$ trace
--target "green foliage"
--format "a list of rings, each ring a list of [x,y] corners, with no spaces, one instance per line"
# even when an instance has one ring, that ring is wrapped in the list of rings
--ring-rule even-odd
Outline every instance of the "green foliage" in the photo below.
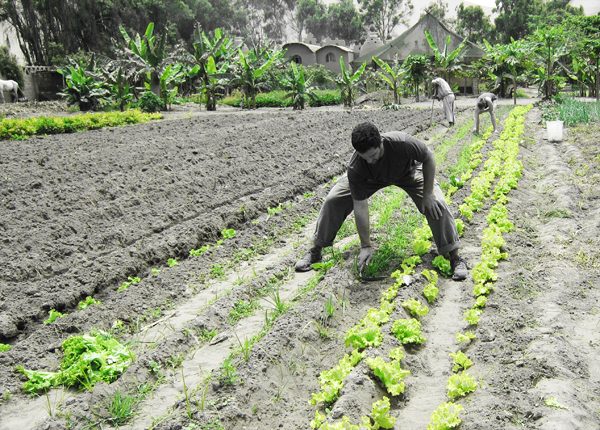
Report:
[[[23,89],[24,87],[23,69],[18,63],[16,56],[14,54],[10,54],[8,46],[0,46],[0,74],[7,80],[14,80],[18,84],[20,89]]]
[[[423,316],[428,314],[428,307],[426,306],[422,306],[419,300],[415,299],[416,298],[411,298],[411,299],[402,303],[402,306],[409,310],[413,316]]]
[[[367,363],[377,377],[381,380],[389,394],[396,396],[404,392],[405,384],[403,381],[404,377],[410,374],[410,371],[401,369],[399,360],[393,360],[387,364],[380,355],[375,357],[367,359]]]
[[[399,93],[404,71],[401,66],[398,62],[397,53],[396,55],[393,67],[376,57],[372,57],[373,61],[386,73],[379,72],[379,74],[389,85],[394,95],[394,104],[399,105],[400,96]]]
[[[461,422],[457,415],[465,408],[461,405],[456,403],[443,403],[433,412],[430,418],[430,424],[427,425],[427,430],[449,430],[457,427]]]
[[[433,267],[437,268],[443,276],[444,276],[448,277],[452,275],[452,271],[450,261],[445,258],[444,256],[438,255],[433,261],[432,263]]]
[[[292,100],[289,98],[285,98],[286,92],[282,91],[272,91],[267,93],[260,93],[256,95],[256,108],[267,107],[292,107]],[[339,90],[313,90],[317,98],[315,100],[309,98],[308,105],[312,107],[327,106],[337,105],[341,103],[341,98]],[[231,106],[248,108],[246,101],[240,94],[238,96],[226,98],[220,102]]]
[[[11,349],[11,345],[9,344],[4,344],[0,343],[0,352],[10,351],[9,350]]]
[[[33,393],[37,391],[60,386],[78,386],[91,390],[97,382],[103,381],[109,384],[117,379],[120,374],[133,362],[134,356],[127,346],[122,345],[108,333],[97,330],[88,335],[70,337],[63,342],[62,347],[64,353],[59,372],[47,372],[27,370],[20,366],[16,368],[29,379],[23,386],[23,390]]]
[[[137,104],[143,112],[151,113],[158,112],[164,109],[165,107],[163,100],[159,97],[152,91],[145,91],[140,97]]]
[[[93,114],[91,113],[66,117],[47,117],[43,116],[21,119],[5,119],[0,122],[0,140],[13,139],[22,139],[34,135],[56,134],[99,129],[103,127],[111,127],[131,124],[144,123],[152,119],[158,119],[163,117],[159,114],[144,114],[137,110],[123,112],[97,113]]]
[[[402,69],[407,83],[414,86],[414,90],[417,103],[419,100],[419,84],[425,80],[429,71],[430,64],[429,57],[425,54],[421,54],[419,55],[408,55],[402,65]]]
[[[306,78],[302,64],[298,70],[295,63],[291,62],[287,71],[280,79],[280,83],[284,89],[288,92],[284,98],[291,98],[293,109],[296,110],[303,110],[309,99],[315,100],[319,97],[314,92],[311,86],[312,81],[311,77]]]
[[[322,402],[326,405],[330,405],[338,396],[339,391],[343,386],[343,380],[364,357],[365,354],[359,352],[356,348],[350,355],[346,354],[340,359],[338,363],[333,369],[321,372],[321,373],[318,379],[322,390],[317,394],[313,393],[310,403],[312,405],[316,405]]]
[[[461,351],[454,353],[450,353],[449,356],[453,358],[453,366],[452,370],[455,372],[461,371],[467,369],[473,365],[472,361]]]
[[[235,63],[234,78],[230,81],[230,85],[241,88],[246,104],[248,108],[256,109],[256,96],[259,91],[270,89],[266,83],[260,81],[260,78],[271,64],[279,61],[282,55],[280,52],[272,51],[267,48],[256,47],[255,49],[249,50],[246,55],[241,49],[238,49],[238,55]]]
[[[429,302],[431,302],[436,299],[438,292],[439,294],[439,290],[437,287],[438,274],[434,271],[424,270],[420,273],[429,281],[423,290],[423,294]]]
[[[340,91],[342,100],[345,107],[352,108],[358,88],[359,79],[364,72],[366,67],[366,61],[353,73],[351,69],[347,70],[345,65],[343,56],[340,56],[340,61],[341,73],[333,79]]]
[[[465,319],[469,324],[474,325],[478,324],[480,315],[481,315],[482,310],[478,309],[471,308],[464,312]]]
[[[406,319],[400,319],[395,321],[392,327],[392,333],[404,344],[413,343],[417,344],[422,343],[426,340],[425,339],[420,330],[421,324],[417,319],[411,318],[410,320]]]
[[[234,308],[230,312],[230,316],[229,321],[230,325],[235,325],[238,321],[247,316],[251,315],[259,304],[255,301],[251,301],[239,300],[234,304]]]
[[[388,398],[384,396],[383,399],[376,402],[373,405],[371,416],[374,422],[373,426],[370,428],[373,430],[378,430],[379,428],[388,429],[393,429],[396,418],[389,415],[390,406],[390,402]]]
[[[460,343],[466,341],[471,341],[476,338],[475,334],[474,334],[470,332],[466,332],[465,334],[459,333],[457,333],[456,337],[458,342]]]
[[[141,278],[137,277],[128,277],[128,281],[123,282],[123,283],[118,289],[118,291],[121,291],[128,288],[128,287],[134,283],[139,283],[141,280]]]
[[[85,300],[86,301],[79,302],[78,306],[79,310],[82,310],[91,305],[99,305],[103,304],[99,301],[90,296],[87,296]]]
[[[133,74],[134,70],[132,68],[128,73],[120,66],[112,71],[102,68],[100,72],[105,83],[108,87],[113,101],[119,108],[120,111],[123,112],[126,104],[134,99],[133,89],[129,81]]]
[[[93,55],[89,64],[83,67],[71,60],[71,65],[65,68],[56,70],[64,77],[67,86],[57,94],[61,96],[67,101],[68,105],[72,105],[77,104],[81,111],[97,110],[102,103],[106,103],[110,98],[110,93],[104,82],[97,77],[96,63]]]
[[[449,379],[447,385],[448,392],[447,395],[453,400],[457,398],[465,395],[470,392],[475,391],[478,385],[474,378],[466,372],[461,373],[452,375]]]
[[[237,366],[233,362],[233,358],[228,356],[221,365],[219,369],[220,374],[219,379],[226,385],[230,385],[232,386],[237,384],[240,380],[239,376],[237,373]]]
[[[453,51],[449,51],[449,47],[451,43],[451,38],[448,34],[445,46],[443,50],[439,49],[435,41],[429,31],[425,29],[425,34],[429,45],[434,53],[435,59],[435,65],[441,72],[448,81],[450,74],[462,69],[462,66],[460,62],[466,53],[465,47],[468,39],[466,37]]]
[[[43,324],[50,324],[54,322],[57,318],[60,318],[66,316],[66,314],[63,314],[59,312],[54,309],[51,309],[49,312],[49,318],[43,322],[45,323]]]
[[[420,256],[425,254],[430,251],[429,250],[431,246],[432,245],[430,241],[426,240],[414,240],[412,244],[414,252],[418,255]]]

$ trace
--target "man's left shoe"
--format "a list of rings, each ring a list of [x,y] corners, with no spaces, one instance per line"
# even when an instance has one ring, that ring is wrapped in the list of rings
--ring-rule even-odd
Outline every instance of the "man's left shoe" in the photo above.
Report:
[[[455,281],[462,281],[466,279],[469,274],[468,266],[467,265],[466,260],[461,257],[457,255],[457,256],[453,257],[451,261],[451,266],[453,274],[451,278]]]

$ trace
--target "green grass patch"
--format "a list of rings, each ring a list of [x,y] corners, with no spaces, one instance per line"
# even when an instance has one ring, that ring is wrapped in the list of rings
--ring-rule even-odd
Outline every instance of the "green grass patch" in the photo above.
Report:
[[[256,97],[256,108],[267,107],[292,107],[292,99],[284,97],[289,93],[286,91],[272,91],[268,93],[259,93]],[[319,97],[315,100],[309,100],[308,105],[312,107],[328,106],[341,104],[341,96],[339,90],[315,90],[314,92]],[[229,96],[221,100],[220,103],[236,107],[242,107],[247,108],[245,100],[240,92],[235,92]]]
[[[159,119],[163,117],[160,113],[149,114],[136,110],[132,110],[123,112],[93,113],[62,117],[49,117],[43,116],[21,119],[3,119],[0,123],[0,140],[14,139],[18,140],[27,138],[34,135],[58,134],[98,129],[104,127],[110,127],[127,125],[132,124],[144,123],[153,119]]]

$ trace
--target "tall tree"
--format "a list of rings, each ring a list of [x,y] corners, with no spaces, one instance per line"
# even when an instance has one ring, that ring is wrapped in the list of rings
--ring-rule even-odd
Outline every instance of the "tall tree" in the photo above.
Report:
[[[541,10],[542,4],[542,0],[496,0],[496,8],[493,10],[499,14],[495,20],[495,24],[498,35],[498,39],[503,43],[511,43],[511,39],[518,40],[526,37],[529,33],[528,24],[531,15],[535,15]]]
[[[328,31],[327,24],[328,19],[327,8],[324,4],[319,2],[319,0],[299,0],[296,16],[297,21],[301,22],[306,32],[310,32],[319,42],[326,36]]]
[[[486,16],[481,6],[477,5],[477,6],[470,5],[465,7],[463,2],[456,9],[457,16],[456,27],[456,32],[463,37],[467,37],[472,43],[483,43],[484,39],[490,40],[494,29],[491,23],[489,16]]]
[[[358,0],[361,10],[364,14],[364,23],[372,23],[381,41],[385,44],[394,29],[400,24],[407,25],[409,17],[413,14],[413,6],[411,0]]]
[[[443,0],[432,0],[430,4],[425,8],[424,8],[422,13],[421,18],[427,13],[428,13],[435,17],[439,21],[445,25],[450,28],[455,28],[456,20],[448,15],[449,11],[449,7],[448,2],[444,2]]]
[[[328,11],[328,22],[329,36],[334,39],[344,39],[348,44],[352,41],[358,41],[364,33],[364,28],[361,17],[356,9],[352,0],[339,0],[338,2],[330,3]]]

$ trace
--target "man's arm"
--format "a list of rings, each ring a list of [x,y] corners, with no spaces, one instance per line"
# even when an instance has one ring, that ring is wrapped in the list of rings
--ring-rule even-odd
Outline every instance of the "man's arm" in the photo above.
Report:
[[[435,163],[435,159],[432,152],[428,149],[428,153],[425,159],[422,163],[422,167],[424,182],[422,206],[422,210],[424,214],[432,216],[436,220],[441,217],[443,209],[443,202],[440,202],[433,192],[435,176],[435,171],[436,167]]]
[[[358,266],[361,273],[370,262],[373,256],[373,252],[371,247],[370,236],[369,213],[368,199],[362,200],[353,200],[355,219],[357,230],[360,239],[361,249],[358,259]]]

